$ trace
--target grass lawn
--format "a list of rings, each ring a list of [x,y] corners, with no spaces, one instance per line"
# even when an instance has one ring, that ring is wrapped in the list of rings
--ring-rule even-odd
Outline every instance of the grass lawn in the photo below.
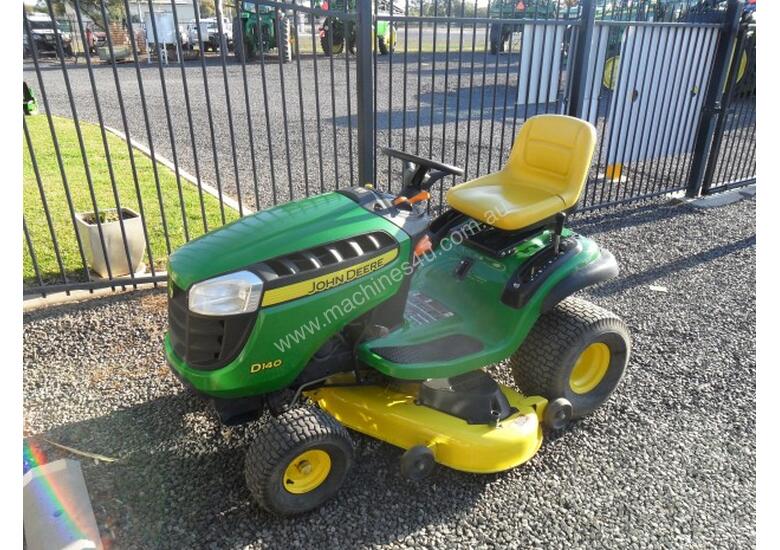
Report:
[[[85,280],[76,234],[67,204],[66,196],[46,116],[25,117],[64,268],[69,280]],[[156,268],[164,269],[168,254],[160,205],[162,201],[171,251],[185,242],[185,232],[177,182],[174,172],[157,163],[161,191],[158,195],[151,159],[135,149],[133,153],[151,250]],[[46,282],[62,281],[29,150],[25,141],[23,147],[23,212],[42,278]],[[53,117],[57,137],[75,211],[94,212],[74,122],[68,118]],[[83,137],[98,209],[116,208],[106,156],[99,126],[81,121],[80,126]],[[120,205],[140,212],[139,201],[126,142],[108,132],[107,137]],[[197,186],[181,179],[184,212],[190,239],[205,233]],[[204,193],[203,199],[209,231],[222,225],[219,200]],[[23,273],[25,284],[37,285],[37,280],[28,247],[24,242]],[[238,213],[225,206],[225,217],[228,222],[238,218]],[[149,265],[148,252],[143,261]]]

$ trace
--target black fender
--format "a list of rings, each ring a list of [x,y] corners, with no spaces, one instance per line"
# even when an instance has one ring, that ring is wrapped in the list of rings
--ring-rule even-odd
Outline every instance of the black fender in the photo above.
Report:
[[[545,313],[567,297],[584,288],[612,279],[618,275],[619,269],[615,258],[609,251],[601,249],[599,258],[576,270],[556,284],[545,297],[542,303],[541,312]]]

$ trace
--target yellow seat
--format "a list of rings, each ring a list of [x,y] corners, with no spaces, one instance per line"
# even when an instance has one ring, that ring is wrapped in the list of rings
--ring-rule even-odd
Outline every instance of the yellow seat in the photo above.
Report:
[[[457,185],[448,191],[447,200],[451,207],[479,221],[504,230],[518,230],[532,225],[576,205],[583,188],[591,162],[596,142],[596,131],[592,124],[577,118],[561,115],[540,115],[528,119],[520,129],[506,165],[503,170]]]

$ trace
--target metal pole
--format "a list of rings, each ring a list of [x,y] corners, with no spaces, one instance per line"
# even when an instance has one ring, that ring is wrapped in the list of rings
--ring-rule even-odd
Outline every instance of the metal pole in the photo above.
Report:
[[[357,61],[356,65],[358,136],[358,185],[373,184],[374,165],[375,161],[374,154],[374,130],[373,77],[372,56],[372,0],[357,0]]]
[[[727,110],[731,102],[738,72],[743,45],[747,27],[743,25],[740,28],[736,42],[729,72],[728,80],[725,91],[723,95],[723,101],[720,114],[717,118],[712,144],[709,152],[707,165],[705,170],[701,189],[701,193],[705,195],[709,192],[713,178],[714,172],[724,133],[724,126],[726,119],[724,111]]]
[[[707,153],[713,138],[716,118],[722,107],[721,103],[722,93],[729,71],[731,56],[739,30],[740,21],[744,6],[743,2],[736,0],[729,0],[720,38],[717,45],[711,74],[696,136],[691,169],[686,192],[686,196],[691,198],[699,195],[702,186],[707,160]]]
[[[579,117],[583,114],[583,109],[585,101],[586,83],[593,31],[595,22],[595,0],[582,0],[581,4],[582,8],[572,66],[572,72],[570,78],[570,95],[567,113],[572,116]]]

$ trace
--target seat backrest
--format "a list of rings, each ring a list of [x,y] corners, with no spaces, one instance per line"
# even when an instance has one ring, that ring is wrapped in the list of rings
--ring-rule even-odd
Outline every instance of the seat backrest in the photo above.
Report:
[[[548,114],[531,117],[521,127],[504,170],[510,181],[515,181],[557,194],[563,199],[567,207],[574,206],[577,202],[584,185],[592,159],[596,141],[596,131],[593,125],[586,121],[574,117]]]

